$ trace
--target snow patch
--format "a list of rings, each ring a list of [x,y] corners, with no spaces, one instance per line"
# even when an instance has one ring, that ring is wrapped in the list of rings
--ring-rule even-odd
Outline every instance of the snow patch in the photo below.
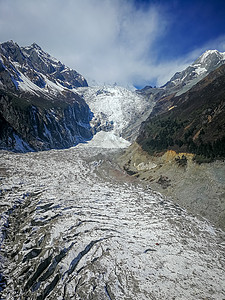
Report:
[[[56,94],[60,93],[65,90],[65,89],[66,88],[61,85],[57,83],[55,83],[50,80],[44,75],[41,76],[43,76],[46,83],[45,90],[48,92],[50,92],[50,94]]]
[[[19,81],[18,83],[19,85],[19,89],[23,91],[30,92],[30,93],[38,95],[37,91],[42,92],[42,88],[39,87],[35,84],[29,79],[24,75],[21,72],[20,77],[22,81]]]
[[[201,75],[207,72],[206,68],[202,67],[198,67],[195,71],[198,75]]]
[[[137,170],[141,171],[145,171],[150,170],[157,167],[157,164],[153,163],[154,162],[150,162],[146,163],[142,162],[137,165],[134,163],[134,165],[137,169]]]

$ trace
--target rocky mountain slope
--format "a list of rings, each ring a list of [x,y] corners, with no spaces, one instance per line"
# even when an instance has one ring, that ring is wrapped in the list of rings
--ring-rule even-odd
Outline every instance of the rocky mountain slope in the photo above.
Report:
[[[225,63],[225,52],[223,53],[220,52],[216,50],[207,50],[189,66],[184,70],[180,72],[178,72],[162,87],[169,91],[170,89],[178,91],[178,94],[184,93],[186,91],[214,70]]]
[[[0,148],[18,151],[45,150],[52,148],[63,148],[72,146],[82,141],[86,141],[92,137],[89,121],[91,120],[92,116],[89,108],[85,102],[73,89],[82,86],[87,86],[86,80],[79,74],[75,71],[67,67],[43,51],[36,43],[28,47],[20,47],[12,41],[0,44],[0,123],[1,127],[0,136]]]
[[[217,160],[213,162],[198,164],[193,159],[194,155],[189,153],[177,153],[171,150],[167,151],[163,154],[159,155],[150,155],[140,147],[137,143],[133,143],[118,159],[119,164],[133,179],[136,178],[144,183],[149,184],[153,190],[157,191],[164,195],[178,205],[184,208],[190,213],[196,216],[200,219],[205,218],[217,227],[225,231],[225,162]]]
[[[1,44],[0,49],[1,60],[0,65],[2,71],[6,71],[1,78],[1,83],[2,87],[7,86],[9,89],[9,82],[11,87],[15,86],[15,88],[24,91],[32,91],[33,94],[46,93],[54,93],[56,89],[60,90],[64,87],[71,88],[83,86],[87,86],[87,83],[83,76],[66,66],[56,59],[52,57],[41,49],[41,47],[34,43],[30,46],[22,47],[12,41],[9,41]]]
[[[223,53],[216,50],[209,50],[205,52],[183,71],[175,73],[175,74],[164,86],[157,88],[148,87],[148,86],[138,92],[156,102],[153,112],[153,114],[157,114],[166,110],[170,107],[169,100],[172,94],[177,96],[186,92],[193,86],[199,82],[211,72],[219,67],[225,63],[225,52]]]
[[[225,158],[225,88],[224,84],[225,80],[225,65],[222,66],[213,71],[189,90],[179,96],[171,96],[167,101],[167,105],[170,104],[169,108],[166,112],[155,115],[151,115],[143,124],[137,142],[141,145],[143,149],[150,153],[159,152],[168,150],[174,150],[180,152],[188,152],[196,154],[209,159]]]

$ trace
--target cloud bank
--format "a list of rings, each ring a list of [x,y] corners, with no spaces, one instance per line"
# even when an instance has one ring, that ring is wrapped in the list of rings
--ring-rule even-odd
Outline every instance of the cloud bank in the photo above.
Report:
[[[38,1],[32,0],[0,0],[0,32],[1,42],[12,39],[22,46],[29,45],[34,42],[38,44],[46,51],[70,67],[81,73],[84,77],[93,79],[102,84],[116,82],[123,85],[130,85],[142,86],[153,83],[157,85],[163,85],[177,71],[181,70],[190,63],[194,53],[168,61],[158,61],[159,40],[164,37],[170,25],[170,19],[162,6],[150,4],[137,5],[136,1],[130,0],[42,0]]]

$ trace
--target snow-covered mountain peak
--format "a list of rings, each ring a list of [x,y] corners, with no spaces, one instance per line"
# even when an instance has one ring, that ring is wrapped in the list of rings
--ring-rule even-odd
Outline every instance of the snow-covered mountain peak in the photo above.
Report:
[[[48,54],[47,52],[43,51],[41,47],[35,43],[32,44],[32,45],[24,47],[21,47],[22,50],[25,55],[29,58],[33,60],[37,60],[37,58],[44,61],[46,65],[47,64],[51,64],[54,65],[55,68],[60,68],[64,67],[65,69],[65,65],[64,65],[59,61],[55,58]]]
[[[6,49],[8,47],[12,47],[10,48],[14,47],[18,48],[19,46],[17,43],[12,40],[11,40],[1,43],[1,49]]]
[[[203,69],[203,66],[206,70],[206,72],[211,71],[214,69],[218,66],[225,62],[225,53],[220,52],[217,50],[206,50],[192,65],[193,67],[197,67],[197,69],[200,65]]]
[[[220,52],[217,50],[208,50],[204,52],[197,60],[199,62],[203,64],[208,62],[208,60],[211,60],[217,58],[219,60],[224,59],[225,57],[225,53]]]
[[[42,50],[40,46],[36,43],[35,42],[33,43],[32,44],[30,47],[34,47],[33,48],[38,50]]]
[[[0,54],[1,60],[4,60],[4,56],[5,58],[6,56],[7,60],[19,62],[20,64],[24,60],[24,56],[18,44],[11,40],[0,44]]]
[[[30,51],[28,50],[33,50],[40,51],[44,52],[40,46],[36,43],[35,42],[33,43],[32,44],[28,46],[22,47],[21,48]]]
[[[12,41],[7,41],[9,42],[2,43],[0,49],[0,67],[4,70],[0,75],[0,84],[3,89],[11,90],[13,92],[17,91],[26,92],[39,96],[44,94],[48,97],[55,96],[62,93],[67,90],[82,86],[87,86],[87,83],[83,76],[71,69],[67,67],[59,61],[41,49],[41,47],[35,43],[29,46],[21,47]]]
[[[18,151],[47,150],[53,148],[58,148],[70,147],[90,139],[92,135],[89,124],[91,116],[90,110],[84,100],[75,92],[75,88],[79,86],[87,86],[86,80],[79,74],[75,71],[67,67],[42,50],[36,43],[26,47],[21,47],[12,41],[0,44],[0,120],[1,125],[0,148]]]
[[[202,79],[212,71],[220,66],[225,63],[225,53],[220,52],[217,50],[207,50],[189,66],[184,70],[175,74],[163,87],[163,88],[171,93],[177,92],[179,90],[178,94],[181,94],[185,92]]]

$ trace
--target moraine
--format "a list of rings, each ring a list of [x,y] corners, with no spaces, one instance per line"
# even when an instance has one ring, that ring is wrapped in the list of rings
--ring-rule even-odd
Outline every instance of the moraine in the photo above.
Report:
[[[71,149],[21,154],[17,154],[4,151],[0,152],[1,171],[1,267],[7,283],[0,299],[162,299],[225,299],[225,294],[225,248],[223,232],[215,229],[205,220],[199,220],[149,188],[123,173],[116,165],[113,157],[122,150],[79,146]]]

